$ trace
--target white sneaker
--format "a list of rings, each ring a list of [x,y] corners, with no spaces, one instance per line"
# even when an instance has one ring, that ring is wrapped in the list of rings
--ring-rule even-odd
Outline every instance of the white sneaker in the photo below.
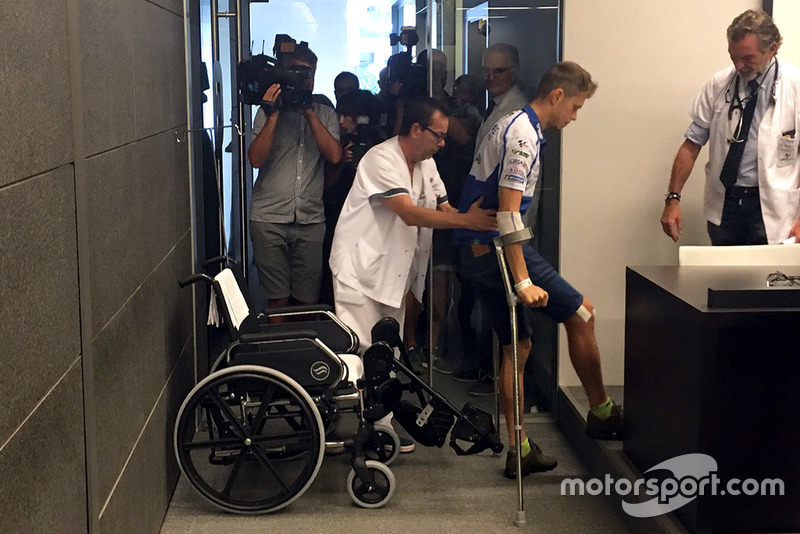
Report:
[[[407,454],[413,452],[415,448],[415,442],[409,438],[401,436],[399,437],[400,445],[399,452],[402,454]]]

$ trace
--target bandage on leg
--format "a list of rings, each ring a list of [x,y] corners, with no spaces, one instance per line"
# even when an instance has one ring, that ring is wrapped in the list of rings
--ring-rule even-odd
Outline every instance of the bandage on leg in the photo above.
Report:
[[[593,317],[593,313],[588,310],[584,305],[581,305],[577,311],[576,310],[576,315],[581,318],[584,322],[589,322],[589,320]]]

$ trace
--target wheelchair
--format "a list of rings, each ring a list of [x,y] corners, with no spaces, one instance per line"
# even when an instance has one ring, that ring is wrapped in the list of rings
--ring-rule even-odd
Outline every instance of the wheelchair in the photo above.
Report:
[[[441,447],[450,433],[450,445],[459,455],[474,454],[490,448],[498,454],[503,448],[489,414],[468,403],[461,412],[415,374],[405,353],[397,322],[386,317],[372,329],[372,343],[360,358],[358,337],[324,305],[269,309],[270,315],[253,316],[240,286],[242,276],[226,266],[215,276],[195,274],[179,282],[181,287],[201,281],[211,285],[210,309],[217,308],[232,340],[212,366],[209,374],[191,390],[180,406],[174,428],[174,450],[180,470],[195,490],[210,503],[226,511],[241,514],[263,514],[283,509],[304,493],[313,482],[324,459],[326,448],[343,447],[349,451],[351,468],[345,484],[353,502],[363,508],[380,508],[391,500],[397,483],[389,466],[399,453],[399,438],[393,428],[376,422],[390,412],[420,445]],[[344,413],[353,413],[358,421],[357,431],[348,439],[335,438],[334,431]],[[402,399],[404,391],[416,396],[421,406]],[[277,316],[293,321],[275,324],[269,320]]]

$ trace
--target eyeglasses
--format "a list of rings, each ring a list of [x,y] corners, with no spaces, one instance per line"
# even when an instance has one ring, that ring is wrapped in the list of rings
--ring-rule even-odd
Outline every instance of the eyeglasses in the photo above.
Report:
[[[488,69],[490,68],[482,68],[482,73],[484,77],[488,77],[491,75],[494,77],[498,77],[502,75],[513,67],[509,66],[508,67],[496,68]]]
[[[767,287],[782,285],[796,286],[800,285],[800,276],[790,276],[778,271],[766,275],[766,283]]]
[[[444,141],[446,139],[447,133],[438,133],[427,126],[426,125],[423,129],[431,133],[436,137],[437,141],[437,143],[440,142]]]

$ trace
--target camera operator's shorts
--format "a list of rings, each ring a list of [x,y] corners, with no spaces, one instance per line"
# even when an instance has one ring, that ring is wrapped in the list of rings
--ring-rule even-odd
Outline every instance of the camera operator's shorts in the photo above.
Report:
[[[504,286],[497,257],[492,245],[490,252],[475,257],[470,246],[461,246],[461,258],[463,274],[473,285],[480,301],[490,318],[501,345],[511,345],[511,333],[510,314]],[[575,314],[583,303],[583,296],[565,280],[560,275],[542,256],[528,245],[523,244],[523,253],[529,275],[532,282],[548,292],[548,304],[544,307],[531,309],[543,313],[557,322],[562,323]],[[518,340],[532,336],[532,328],[525,315],[523,305],[518,305],[517,313]]]
[[[301,303],[316,303],[319,298],[322,270],[323,245],[326,227],[324,223],[301,224],[293,223],[270,223],[251,220],[249,225],[260,286],[266,299],[280,299],[292,297]]]

